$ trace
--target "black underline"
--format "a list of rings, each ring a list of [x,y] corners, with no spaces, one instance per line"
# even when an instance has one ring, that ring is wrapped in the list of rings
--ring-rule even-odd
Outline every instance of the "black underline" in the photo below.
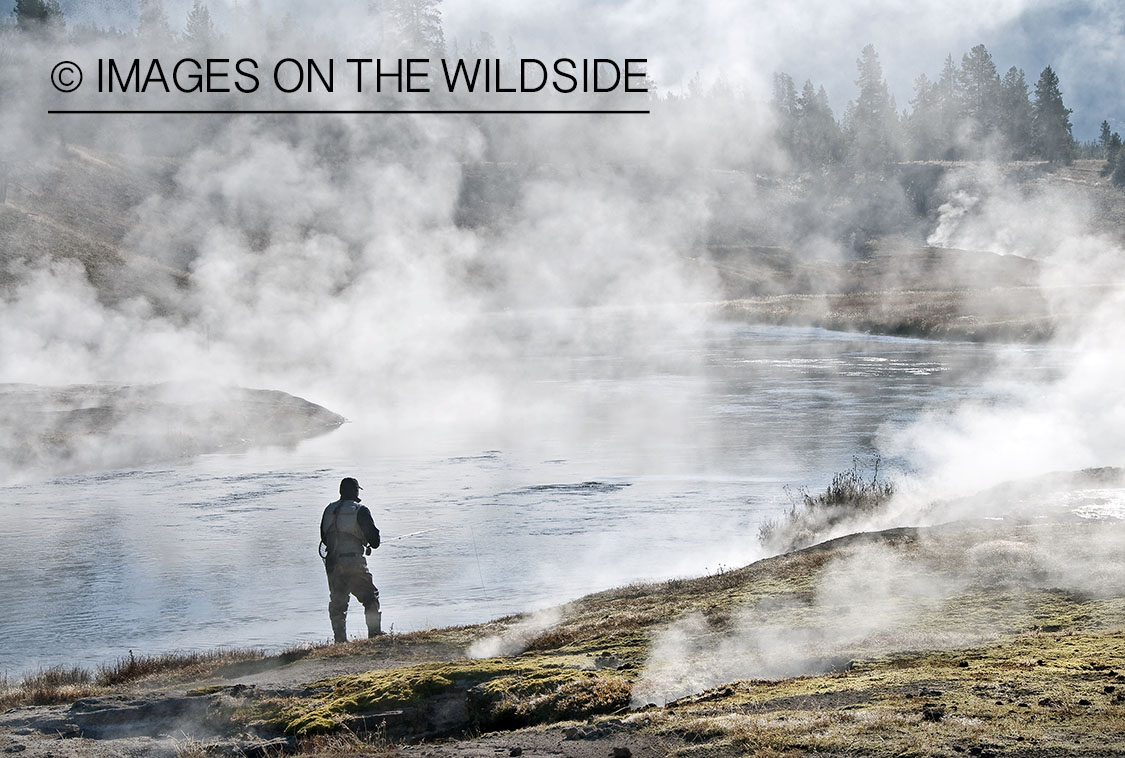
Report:
[[[275,110],[248,109],[242,110],[194,110],[190,109],[178,110],[152,109],[103,109],[93,110],[71,109],[48,109],[47,114],[67,114],[84,115],[97,114],[114,115],[137,114],[178,115],[300,115],[327,114],[364,115],[415,115],[428,114],[441,115],[445,114],[454,115],[486,114],[505,115],[530,115],[534,114],[555,115],[567,114],[580,115],[637,115],[650,114],[651,110],[563,109],[559,110],[479,109],[414,109],[344,110],[301,110],[297,109]]]

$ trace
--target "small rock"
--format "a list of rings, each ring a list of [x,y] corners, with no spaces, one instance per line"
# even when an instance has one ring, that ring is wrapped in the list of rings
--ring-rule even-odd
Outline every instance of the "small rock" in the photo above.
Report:
[[[26,746],[20,743],[16,743],[7,747],[4,752],[9,753],[15,753],[22,752],[26,750]]]
[[[945,708],[939,704],[930,704],[928,703],[923,705],[922,710],[922,719],[925,721],[940,722],[943,718],[945,714]]]
[[[631,758],[632,754],[630,749],[627,747],[614,747],[612,754],[612,758]]]
[[[595,658],[594,663],[595,668],[600,669],[616,669],[619,667],[620,663],[619,659],[615,656],[608,652],[603,652]]]
[[[72,723],[66,723],[56,729],[56,734],[62,738],[77,738],[81,736],[81,729],[78,724]]]
[[[1111,685],[1110,685],[1103,688],[1103,692],[1107,694],[1111,694],[1116,691],[1116,687]]]
[[[958,663],[958,667],[967,668],[969,665],[968,661],[963,660]]]
[[[509,755],[513,758],[517,758],[522,755],[522,748],[518,747],[512,747],[509,751]]]
[[[1087,699],[1080,699],[1077,704],[1081,706],[1087,706],[1091,705],[1091,701]]]
[[[569,727],[564,730],[564,739],[569,740],[579,739],[580,732],[578,728],[574,727]]]

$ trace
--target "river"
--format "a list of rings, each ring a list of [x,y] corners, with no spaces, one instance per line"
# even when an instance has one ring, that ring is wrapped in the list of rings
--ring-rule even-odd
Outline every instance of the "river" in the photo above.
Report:
[[[386,543],[369,560],[383,599],[384,627],[398,632],[472,622],[543,607],[627,582],[704,574],[760,558],[757,524],[789,507],[787,490],[823,488],[834,473],[875,455],[879,430],[910,422],[925,410],[952,406],[966,398],[1003,400],[1003,385],[985,382],[1001,365],[1019,365],[1017,381],[1045,381],[1056,370],[1054,353],[1045,348],[935,342],[801,329],[719,324],[698,332],[670,334],[659,347],[662,355],[691,357],[692,372],[679,371],[684,361],[624,362],[610,353],[528,360],[526,381],[578,415],[561,434],[510,434],[494,446],[436,433],[428,445],[398,446],[376,439],[361,418],[323,437],[288,448],[205,456],[172,465],[85,474],[0,488],[0,672],[12,677],[58,663],[94,665],[125,655],[236,646],[277,647],[329,638],[326,582],[317,549],[319,515],[342,476],[357,475]],[[883,450],[885,471],[901,471],[911,464]],[[362,630],[362,611],[353,599],[349,627],[353,636]]]

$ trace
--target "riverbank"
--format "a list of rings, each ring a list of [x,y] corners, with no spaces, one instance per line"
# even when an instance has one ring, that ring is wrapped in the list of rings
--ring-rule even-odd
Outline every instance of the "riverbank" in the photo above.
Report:
[[[705,577],[624,587],[591,595],[549,612],[509,617],[489,623],[292,650],[283,655],[199,664],[84,693],[78,702],[12,708],[0,716],[0,748],[30,755],[156,755],[389,754],[442,756],[823,754],[916,755],[1120,755],[1125,713],[1125,524],[1117,518],[1083,519],[1059,508],[1057,487],[1024,488],[1010,509],[991,503],[1001,517],[857,534]],[[1101,472],[1067,483],[1102,503],[1121,495],[1121,482]]]
[[[903,164],[896,170],[905,176],[926,175],[925,190],[907,181],[908,190],[925,194],[915,221],[919,227],[878,234],[845,244],[842,240],[780,244],[777,230],[751,228],[716,232],[712,243],[677,251],[685,269],[712,288],[718,315],[753,323],[824,327],[835,330],[952,340],[1042,342],[1079,318],[1109,290],[1098,272],[1069,271],[1065,286],[1044,287],[1041,262],[1029,256],[923,245],[923,229],[935,221],[941,199],[940,178],[952,170],[990,172],[984,164]],[[29,273],[45,266],[80,272],[101,302],[111,305],[142,298],[158,317],[183,309],[183,293],[192,289],[195,274],[174,255],[157,257],[133,244],[144,219],[137,214],[147,198],[173,191],[177,166],[171,160],[114,154],[71,144],[39,167],[17,166],[6,201],[0,205],[0,289],[15,291],[27,282]],[[1101,161],[1080,161],[1070,166],[1009,166],[1009,180],[1023,192],[1066,191],[1090,206],[1092,230],[1118,241],[1125,221],[1125,194],[1113,189],[1099,173]],[[777,176],[768,199],[784,209],[811,190],[790,187],[798,178]],[[722,203],[738,204],[758,190],[755,178],[741,175],[721,192]],[[482,296],[503,276],[482,259],[470,280]],[[468,178],[480,173],[501,184],[505,168],[487,165],[461,167]],[[838,187],[841,202],[857,187]],[[503,215],[499,206],[484,215]]]
[[[1045,342],[1064,329],[1078,325],[1090,306],[1116,291],[1116,286],[1095,281],[1078,281],[1046,291],[1041,285],[1042,263],[1020,256],[932,247],[913,247],[900,241],[886,243],[851,260],[833,259],[802,261],[798,251],[749,245],[720,247],[708,251],[708,261],[717,271],[726,299],[715,305],[719,317],[759,324],[822,327],[830,330],[933,339],[984,342]]]
[[[344,423],[345,418],[316,404],[280,391],[242,388],[201,383],[163,383],[142,385],[96,384],[52,386],[0,383],[0,482],[42,474],[57,475],[184,459],[207,453],[240,451],[254,446],[289,445],[332,431]]]

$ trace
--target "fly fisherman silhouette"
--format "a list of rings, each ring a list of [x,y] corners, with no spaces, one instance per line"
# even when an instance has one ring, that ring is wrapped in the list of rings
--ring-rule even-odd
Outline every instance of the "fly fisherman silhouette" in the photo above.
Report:
[[[356,479],[350,477],[342,479],[339,487],[340,499],[327,506],[321,520],[321,554],[325,564],[330,594],[329,613],[335,643],[347,641],[346,616],[350,595],[354,595],[363,605],[369,638],[382,635],[379,595],[366,564],[365,556],[380,545],[380,535],[368,508],[360,504],[359,485]]]

